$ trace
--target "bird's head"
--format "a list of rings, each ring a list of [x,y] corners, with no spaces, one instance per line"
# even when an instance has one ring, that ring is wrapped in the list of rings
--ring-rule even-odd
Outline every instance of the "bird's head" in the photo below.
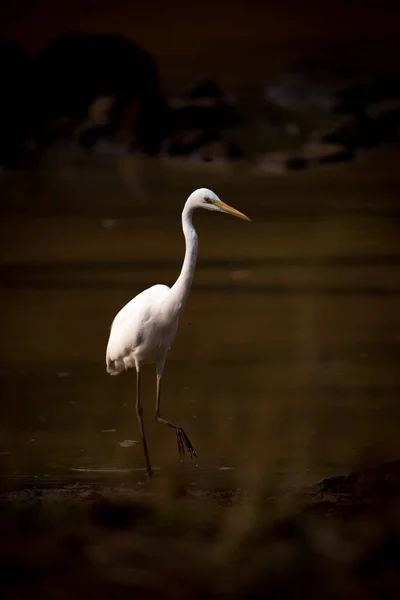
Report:
[[[234,208],[222,202],[216,194],[207,188],[201,188],[194,191],[188,198],[188,202],[193,209],[198,208],[203,208],[207,210],[222,212],[229,214],[242,219],[250,221],[248,217]]]

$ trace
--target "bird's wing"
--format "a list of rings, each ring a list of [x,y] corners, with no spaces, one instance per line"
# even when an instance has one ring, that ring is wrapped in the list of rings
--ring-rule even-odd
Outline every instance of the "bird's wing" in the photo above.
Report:
[[[116,316],[111,326],[111,330],[107,350],[107,360],[117,360],[125,356],[138,346],[139,346],[142,340],[142,335],[145,324],[151,316],[155,308],[169,290],[169,286],[159,284],[151,287],[140,293],[125,305]]]

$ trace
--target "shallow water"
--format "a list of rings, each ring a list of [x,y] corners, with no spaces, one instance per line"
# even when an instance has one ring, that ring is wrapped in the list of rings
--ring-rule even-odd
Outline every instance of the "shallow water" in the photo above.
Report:
[[[16,484],[122,480],[143,477],[143,461],[134,409],[135,375],[130,372],[113,379],[106,374],[104,357],[110,323],[120,307],[144,287],[157,282],[171,284],[178,274],[184,250],[178,213],[188,192],[202,184],[213,188],[225,201],[250,215],[252,224],[205,212],[195,217],[200,239],[200,254],[193,288],[164,374],[162,407],[165,417],[184,426],[198,454],[198,460],[181,463],[193,480],[209,477],[221,482],[262,473],[299,484],[351,469],[364,452],[392,457],[399,456],[400,326],[399,316],[400,262],[396,171],[373,173],[369,165],[338,167],[277,179],[258,178],[242,172],[171,171],[161,166],[153,179],[148,162],[121,184],[121,170],[108,175],[88,168],[46,172],[39,175],[19,175],[2,181],[3,217],[0,225],[2,269],[0,375],[1,397],[0,461],[2,473]],[[154,421],[155,379],[153,367],[144,372],[142,389],[145,420],[153,464],[161,471],[179,465],[175,435]]]

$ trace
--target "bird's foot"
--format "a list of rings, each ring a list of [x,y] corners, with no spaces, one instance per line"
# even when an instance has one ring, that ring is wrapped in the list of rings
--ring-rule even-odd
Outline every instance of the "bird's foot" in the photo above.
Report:
[[[178,443],[178,451],[181,457],[185,457],[185,450],[186,450],[190,458],[197,458],[197,455],[189,439],[184,431],[181,427],[177,427],[176,431]]]

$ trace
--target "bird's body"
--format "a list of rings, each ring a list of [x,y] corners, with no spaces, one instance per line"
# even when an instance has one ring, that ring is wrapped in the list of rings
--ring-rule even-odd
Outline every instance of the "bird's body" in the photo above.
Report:
[[[145,290],[132,299],[129,303],[124,306],[116,316],[112,324],[106,355],[107,370],[110,375],[117,375],[123,371],[143,364],[156,363],[165,357],[176,335],[178,324],[179,316],[171,315],[165,301],[170,291],[169,286],[158,284]]]
[[[182,224],[186,245],[185,257],[179,277],[171,288],[165,285],[155,285],[138,294],[119,311],[112,324],[106,354],[107,373],[115,375],[134,367],[137,373],[137,388],[136,409],[141,431],[148,475],[152,474],[144,430],[140,400],[140,371],[143,364],[156,363],[157,377],[156,417],[158,421],[176,429],[179,451],[182,456],[186,449],[191,457],[196,456],[194,449],[182,428],[160,417],[160,393],[161,379],[167,354],[176,336],[180,314],[189,294],[196,264],[198,249],[198,237],[192,222],[192,216],[195,208],[203,208],[214,211],[225,212],[249,221],[245,215],[225,204],[210,190],[203,188],[192,193],[186,202],[182,214]]]

